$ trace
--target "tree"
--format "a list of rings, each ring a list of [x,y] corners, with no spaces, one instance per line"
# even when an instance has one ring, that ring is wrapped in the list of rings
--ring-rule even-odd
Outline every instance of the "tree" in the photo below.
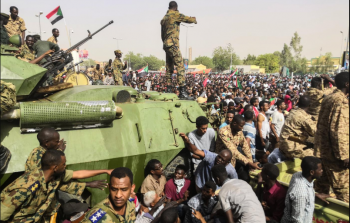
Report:
[[[264,55],[260,55],[256,60],[255,65],[260,66],[260,68],[265,68],[266,72],[269,73],[277,72],[279,71],[279,67],[280,59],[279,57],[273,54],[266,54]]]
[[[291,48],[294,52],[294,58],[297,62],[298,61],[301,59],[301,53],[303,50],[303,46],[301,44],[301,37],[297,34],[299,33],[295,32],[294,35],[291,40],[290,45]]]
[[[214,52],[213,53],[213,61],[214,65],[217,70],[222,71],[226,70],[230,68],[231,60],[231,54],[232,56],[232,64],[235,65],[239,65],[242,63],[241,62],[238,55],[236,54],[231,46],[229,46],[226,48],[224,48],[220,46],[220,47],[215,48]]]
[[[156,57],[152,55],[151,55],[147,57],[143,57],[143,59],[149,67],[149,70],[157,71],[160,70],[161,67],[165,65],[165,61],[163,60],[161,60]]]
[[[96,64],[96,62],[95,61],[91,59],[89,59],[85,60],[82,64],[81,62],[80,66],[86,66],[90,68],[92,64],[94,67]]]
[[[280,55],[281,55],[280,58],[280,66],[285,66],[289,68],[291,67],[293,60],[292,54],[290,48],[287,44],[284,44],[284,47]]]
[[[210,68],[214,68],[214,66],[212,58],[205,56],[200,56],[198,57],[190,63],[192,64],[190,65],[197,65],[201,64],[205,66],[209,69]]]
[[[131,65],[131,69],[134,70],[138,70],[145,66],[146,66],[147,62],[143,60],[143,58],[142,54],[134,54],[133,52],[129,52],[129,53],[125,55],[124,60],[129,62],[130,60]]]
[[[252,55],[248,54],[247,58],[243,60],[243,64],[246,65],[255,65],[257,57],[254,55]]]

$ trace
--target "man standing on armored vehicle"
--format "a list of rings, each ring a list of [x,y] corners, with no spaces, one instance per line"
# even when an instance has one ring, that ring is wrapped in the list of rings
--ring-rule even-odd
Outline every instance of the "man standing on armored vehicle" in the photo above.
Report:
[[[171,76],[174,72],[174,66],[178,67],[177,68],[177,79],[179,84],[180,98],[183,99],[190,99],[186,91],[185,84],[185,70],[181,53],[179,47],[179,38],[180,26],[181,22],[188,23],[193,23],[197,24],[197,21],[195,17],[189,17],[179,13],[177,4],[175,1],[171,1],[169,5],[169,9],[161,22],[162,30],[161,29],[162,34],[163,48],[166,53],[166,74],[168,87],[169,89],[172,81]]]
[[[10,38],[11,37],[15,35],[20,35],[22,39],[23,40],[24,40],[26,28],[24,20],[18,16],[18,8],[14,6],[11,6],[10,8],[10,12],[11,14],[9,18],[8,24],[6,26],[7,32]]]
[[[126,69],[127,65],[126,61],[124,64],[123,64],[121,60],[122,54],[123,53],[119,50],[115,50],[117,51],[114,51],[116,57],[112,65],[112,67],[114,74],[115,81],[116,85],[121,85],[123,84],[122,77],[122,71]]]

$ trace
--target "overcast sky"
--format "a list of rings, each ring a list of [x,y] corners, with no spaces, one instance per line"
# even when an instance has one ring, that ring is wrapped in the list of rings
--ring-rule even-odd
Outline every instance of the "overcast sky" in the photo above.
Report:
[[[309,59],[319,56],[322,48],[322,53],[332,52],[334,56],[339,56],[341,51],[341,41],[342,37],[340,31],[344,31],[343,46],[345,50],[346,43],[345,39],[349,28],[349,0],[239,0],[178,0],[179,10],[183,14],[196,17],[198,24],[188,30],[188,47],[193,47],[193,59],[198,56],[212,56],[213,49],[219,46],[227,46],[230,42],[242,60],[249,54],[258,55],[282,50],[284,43],[289,43],[294,32],[298,32],[302,38],[302,44],[304,48],[303,55]],[[107,28],[81,48],[89,50],[90,58],[97,60],[104,61],[114,57],[113,51],[117,49],[117,41],[113,37],[120,38],[119,47],[124,53],[131,51],[145,55],[153,55],[165,60],[165,54],[162,48],[160,21],[166,13],[169,1],[165,0],[98,0],[61,0],[57,1],[39,0],[1,0],[1,12],[8,12],[11,5],[19,7],[19,16],[25,20],[28,31],[39,33],[39,20],[35,16],[40,10],[44,13],[41,19],[42,31],[46,31],[42,38],[46,39],[50,37],[52,28],[56,28],[60,30],[59,44],[61,48],[67,48],[69,44],[64,21],[57,22],[53,27],[45,16],[60,4],[68,28],[75,31],[71,35],[72,43],[75,43],[86,37],[88,28],[92,33],[113,19],[115,23]],[[181,50],[184,57],[186,54],[186,28],[181,26],[180,42]]]

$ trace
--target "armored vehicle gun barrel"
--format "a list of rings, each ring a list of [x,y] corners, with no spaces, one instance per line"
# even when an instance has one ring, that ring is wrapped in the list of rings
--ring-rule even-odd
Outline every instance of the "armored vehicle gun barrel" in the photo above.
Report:
[[[30,96],[34,93],[38,87],[52,85],[54,79],[66,65],[73,61],[73,58],[71,52],[81,46],[88,41],[94,36],[110,25],[114,23],[111,20],[110,22],[92,34],[88,30],[89,36],[84,39],[76,44],[65,51],[61,50],[52,54],[52,55],[45,58],[47,61],[46,63],[42,64],[42,67],[47,69],[48,70],[44,76],[39,82],[32,92]]]

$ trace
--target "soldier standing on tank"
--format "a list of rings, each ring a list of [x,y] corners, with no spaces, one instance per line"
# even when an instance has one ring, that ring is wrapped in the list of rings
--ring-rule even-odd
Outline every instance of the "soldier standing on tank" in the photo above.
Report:
[[[5,27],[8,23],[9,19],[9,15],[5,13],[1,13],[0,27],[1,35],[1,44],[9,44],[9,37],[6,27]]]
[[[172,82],[171,76],[174,72],[174,66],[178,67],[177,68],[177,78],[179,86],[180,96],[178,96],[182,99],[194,99],[189,97],[185,87],[185,70],[182,56],[180,51],[179,42],[179,38],[180,26],[181,22],[188,23],[193,23],[197,24],[197,21],[195,17],[189,17],[179,13],[177,4],[174,0],[169,3],[169,9],[164,17],[161,22],[161,29],[163,45],[163,48],[166,53],[166,76],[167,80],[168,88],[171,88]]]
[[[9,37],[11,37],[15,35],[20,35],[23,41],[22,42],[24,41],[25,37],[25,31],[27,30],[24,20],[18,16],[18,8],[14,6],[11,6],[10,9],[11,16],[9,17],[9,21],[6,27]]]
[[[58,29],[56,28],[55,27],[52,31],[53,36],[48,39],[47,41],[51,42],[55,44],[59,44],[58,43],[57,37],[58,38],[60,34]]]
[[[338,199],[349,203],[349,100],[347,95],[349,94],[349,72],[343,72],[336,76],[335,80],[337,88],[334,93],[326,97],[322,102],[319,117],[315,139],[315,156],[321,157],[325,172],[332,188]],[[324,193],[328,193],[328,191],[323,191]]]
[[[114,76],[116,85],[121,85],[123,84],[122,77],[122,71],[126,69],[127,67],[127,62],[126,62],[123,64],[121,60],[122,54],[123,53],[119,50],[115,50],[117,51],[114,51],[116,57],[112,65],[112,68],[114,72]]]

